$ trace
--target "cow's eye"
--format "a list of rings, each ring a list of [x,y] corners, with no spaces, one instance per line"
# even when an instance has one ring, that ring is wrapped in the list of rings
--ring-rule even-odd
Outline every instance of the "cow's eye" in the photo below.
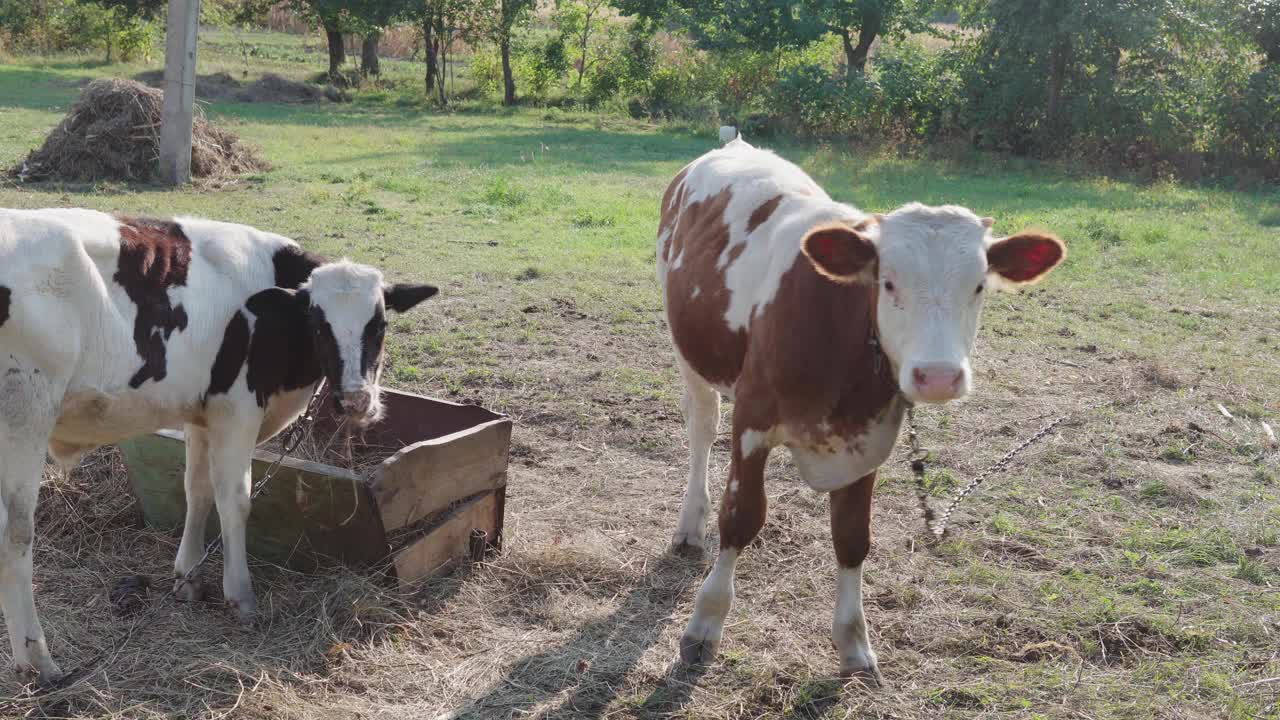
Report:
[[[886,280],[884,283],[884,289],[890,293],[894,292],[895,287],[892,281]]]
[[[980,294],[983,292],[985,285],[983,284],[979,284],[976,289],[975,294],[975,295]]]

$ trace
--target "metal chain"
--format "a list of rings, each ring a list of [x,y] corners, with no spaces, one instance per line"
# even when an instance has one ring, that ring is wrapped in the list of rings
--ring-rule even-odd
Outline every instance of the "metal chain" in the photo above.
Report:
[[[962,501],[990,476],[998,471],[1003,469],[1020,453],[1049,434],[1055,427],[1070,418],[1070,413],[1058,417],[1040,429],[973,478],[953,497],[939,519],[935,520],[935,513],[928,503],[925,479],[925,461],[929,451],[920,448],[917,428],[915,422],[913,405],[908,404],[907,414],[908,422],[908,439],[911,450],[910,465],[914,476],[917,496],[922,509],[926,529],[935,542],[944,538],[952,515]]]
[[[181,578],[176,577],[170,589],[160,595],[147,613],[139,614],[132,623],[110,647],[99,652],[77,668],[64,674],[59,680],[38,690],[31,697],[38,697],[68,687],[86,676],[110,653],[114,654],[126,646],[144,619],[153,618],[169,599],[175,596],[179,588],[189,583],[207,560],[221,549],[223,541],[221,532],[218,537],[208,543],[202,556]],[[312,395],[304,412],[286,429],[279,453],[250,492],[250,501],[258,497],[265,489],[287,456],[295,450],[309,431],[315,419],[315,410],[325,384],[323,377]]]

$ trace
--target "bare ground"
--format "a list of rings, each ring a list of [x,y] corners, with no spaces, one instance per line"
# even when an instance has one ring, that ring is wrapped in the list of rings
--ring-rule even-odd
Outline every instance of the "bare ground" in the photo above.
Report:
[[[965,504],[949,540],[935,550],[920,546],[921,524],[900,450],[881,473],[866,594],[869,624],[889,687],[876,692],[840,683],[828,636],[835,589],[825,498],[804,488],[782,451],[770,462],[769,522],[742,564],[719,662],[699,670],[673,664],[678,639],[709,561],[667,554],[687,468],[675,377],[657,308],[621,329],[587,303],[550,299],[509,311],[500,297],[444,301],[443,319],[422,322],[432,332],[493,318],[494,326],[534,324],[542,342],[530,345],[507,327],[475,344],[474,353],[441,359],[442,375],[413,388],[476,400],[515,417],[505,553],[491,562],[405,592],[345,570],[307,577],[265,565],[254,568],[262,615],[255,628],[240,627],[216,603],[163,606],[120,648],[113,641],[134,622],[113,609],[107,594],[117,578],[140,573],[161,581],[169,575],[177,538],[141,528],[118,459],[106,452],[64,478],[51,469],[39,512],[37,595],[56,655],[67,669],[105,649],[107,658],[75,686],[35,700],[9,681],[0,715],[37,717],[431,718],[772,717],[1276,717],[1280,688],[1280,517],[1276,513],[1277,454],[1261,445],[1260,419],[1280,415],[1273,374],[1253,374],[1269,361],[1249,354],[1245,336],[1277,331],[1275,315],[1229,307],[1218,331],[1229,350],[1201,353],[1174,345],[1158,355],[1051,323],[1072,312],[1069,299],[1048,289],[991,307],[979,349],[975,397],[922,413],[923,440],[936,452],[933,479],[938,500],[1052,416],[1069,412],[1074,417]],[[727,464],[725,436],[713,455],[713,497]],[[488,372],[467,381],[482,356]],[[218,586],[216,561],[205,576]],[[1229,421],[1215,405],[1235,409]]]

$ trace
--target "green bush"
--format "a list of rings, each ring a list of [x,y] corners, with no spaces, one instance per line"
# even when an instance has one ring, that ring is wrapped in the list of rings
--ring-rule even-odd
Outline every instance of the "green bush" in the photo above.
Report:
[[[33,3],[28,0],[0,0],[0,41],[10,50],[46,53],[83,51],[91,49],[103,51],[109,60],[149,59],[155,54],[163,32],[158,21],[149,20],[118,7],[109,7],[81,0],[48,0],[42,3]]]
[[[1272,64],[1251,75],[1243,88],[1236,94],[1225,98],[1222,107],[1225,145],[1233,150],[1233,156],[1256,165],[1258,169],[1273,179],[1280,179],[1280,65]]]
[[[962,73],[972,57],[962,48],[932,53],[917,42],[905,41],[889,46],[876,56],[873,68],[879,88],[883,111],[891,118],[890,122],[914,136],[930,140],[959,131],[964,102]]]
[[[876,83],[864,75],[836,78],[823,66],[806,63],[787,68],[781,74],[770,105],[770,112],[798,133],[820,135],[849,135],[862,137],[879,135],[885,130],[885,115],[882,109],[882,94]]]

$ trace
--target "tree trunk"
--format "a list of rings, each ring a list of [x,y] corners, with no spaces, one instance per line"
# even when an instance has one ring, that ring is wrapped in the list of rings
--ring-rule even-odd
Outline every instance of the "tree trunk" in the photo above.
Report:
[[[372,31],[363,37],[363,41],[361,51],[361,71],[364,76],[376,76],[380,74],[379,58],[378,53],[378,46],[380,38],[380,31]]]
[[[863,18],[863,22],[859,30],[857,46],[853,44],[849,29],[845,28],[837,29],[842,41],[846,59],[846,76],[851,79],[856,75],[864,74],[870,49],[882,26],[882,17],[878,14],[866,13]]]
[[[502,31],[500,39],[500,48],[503,72],[504,91],[503,106],[513,106],[516,101],[516,89],[510,59],[510,38],[509,27]]]
[[[335,79],[339,77],[341,66],[345,63],[346,57],[346,52],[341,31],[330,26],[326,25],[325,29],[328,45],[329,67],[328,75],[331,79]]]
[[[580,91],[582,84],[584,75],[587,64],[587,56],[591,22],[594,10],[589,8],[584,19],[584,25],[581,37],[580,46],[580,58],[577,70],[577,75],[576,86]]]
[[[1046,148],[1061,139],[1059,136],[1063,130],[1062,106],[1062,97],[1071,51],[1070,40],[1062,39],[1052,45],[1050,50],[1048,88],[1045,115],[1045,137],[1042,139]]]
[[[435,90],[436,77],[438,73],[438,50],[435,44],[437,40],[433,32],[432,18],[429,17],[423,20],[422,28],[424,40],[425,72],[425,78],[424,82],[426,95],[429,99]]]

